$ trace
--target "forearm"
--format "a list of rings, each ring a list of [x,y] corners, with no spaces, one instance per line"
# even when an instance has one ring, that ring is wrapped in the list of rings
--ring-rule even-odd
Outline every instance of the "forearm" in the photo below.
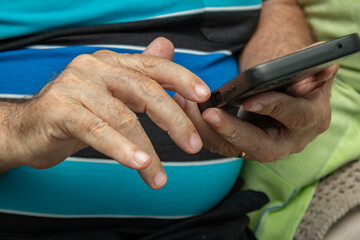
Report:
[[[313,41],[311,30],[306,20],[301,8],[297,5],[296,0],[271,0],[264,2],[258,26],[254,34],[244,49],[239,60],[240,68],[242,71],[251,67],[278,57],[280,57],[310,45]]]
[[[18,105],[14,103],[0,102],[0,174],[4,173],[10,169],[16,166],[16,164],[12,161],[11,161],[7,155],[8,149],[7,142],[9,141],[10,135],[8,127],[9,127],[9,119],[10,113],[15,111]],[[12,146],[15,147],[17,146]]]

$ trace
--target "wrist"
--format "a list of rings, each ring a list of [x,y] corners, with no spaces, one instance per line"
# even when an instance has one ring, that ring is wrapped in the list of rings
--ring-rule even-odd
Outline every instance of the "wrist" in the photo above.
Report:
[[[294,52],[308,46],[314,42],[312,35],[311,29],[307,22],[302,10],[294,0],[274,0],[264,2],[257,28],[250,40],[245,47],[240,56],[239,61],[239,66],[242,71],[265,62],[275,59]]]
[[[15,157],[12,152],[18,147],[18,143],[12,140],[13,136],[11,129],[9,117],[12,112],[16,111],[17,105],[13,103],[1,102],[0,105],[0,174],[3,174],[12,168],[22,165],[17,162]]]
[[[0,160],[0,175],[4,174],[5,173],[11,169],[17,167],[21,165],[15,164],[15,162],[9,161],[3,161],[1,158]]]

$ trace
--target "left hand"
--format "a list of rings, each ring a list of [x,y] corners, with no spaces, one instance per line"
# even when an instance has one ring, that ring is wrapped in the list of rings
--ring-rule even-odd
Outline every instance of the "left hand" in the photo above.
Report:
[[[174,95],[174,100],[178,103],[193,122],[203,140],[204,147],[214,152],[227,156],[239,156],[246,152],[245,158],[262,162],[269,162],[277,160],[286,156],[292,153],[297,153],[303,150],[307,144],[329,127],[331,118],[331,114],[330,97],[332,84],[338,69],[337,65],[326,68],[321,72],[306,79],[288,88],[286,92],[279,92],[273,91],[262,93],[247,99],[243,103],[244,110],[257,114],[253,117],[243,120],[236,117],[219,108],[210,108],[204,111],[201,115],[196,103],[187,100],[178,94]]]

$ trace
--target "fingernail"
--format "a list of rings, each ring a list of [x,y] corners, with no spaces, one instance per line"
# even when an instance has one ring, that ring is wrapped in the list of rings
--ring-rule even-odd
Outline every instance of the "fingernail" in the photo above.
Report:
[[[163,187],[161,186],[165,185],[166,181],[167,181],[167,177],[164,171],[163,170],[159,170],[156,174],[154,178],[154,183],[156,187]]]
[[[134,161],[141,166],[143,166],[146,162],[150,160],[150,156],[143,151],[139,150],[137,150],[136,152],[135,150],[134,157]]]
[[[197,97],[202,99],[209,95],[210,93],[210,89],[207,87],[201,84],[197,84],[195,87],[195,92],[197,96]]]
[[[189,142],[190,148],[194,149],[192,150],[197,150],[201,148],[202,146],[202,142],[200,137],[197,133],[193,133],[190,137]]]
[[[263,109],[263,105],[262,105],[258,103],[254,103],[248,110],[248,111],[257,112],[261,111]]]
[[[186,104],[186,100],[181,96],[180,95],[176,95],[175,97],[174,95],[174,99],[182,109],[184,109]]]
[[[219,115],[214,111],[210,111],[210,113],[206,114],[204,116],[204,120],[212,125],[216,127],[220,125],[221,119]]]

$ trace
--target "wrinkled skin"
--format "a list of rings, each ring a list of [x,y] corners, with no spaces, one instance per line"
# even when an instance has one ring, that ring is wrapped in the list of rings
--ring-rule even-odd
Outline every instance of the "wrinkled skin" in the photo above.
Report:
[[[201,115],[196,103],[184,98],[179,94],[175,94],[174,98],[191,119],[201,135],[205,147],[214,152],[227,156],[241,156],[243,151],[246,153],[245,158],[262,162],[269,162],[277,160],[286,156],[292,153],[297,153],[303,150],[308,143],[328,128],[331,120],[331,113],[330,98],[332,83],[337,72],[338,66],[337,65],[328,68],[318,74],[312,76],[288,88],[286,93],[273,91],[260,94],[247,99],[243,102],[243,106],[246,111],[257,114],[253,114],[245,119],[240,119],[219,108],[210,108],[204,111]]]
[[[196,153],[202,148],[202,142],[192,122],[164,89],[175,90],[191,101],[202,102],[208,99],[210,95],[210,89],[195,74],[171,61],[174,54],[174,48],[171,42],[164,38],[158,38],[152,42],[142,54],[121,54],[105,50],[76,57],[56,79],[45,86],[36,97],[23,104],[3,105],[6,112],[1,119],[3,133],[0,137],[0,163],[12,167],[24,165],[40,169],[49,168],[61,162],[72,154],[86,147],[90,146],[127,167],[139,170],[139,174],[149,186],[156,189],[164,186],[167,181],[167,177],[159,158],[134,112],[145,113],[162,129],[167,132],[172,139],[180,148],[189,153]]]

